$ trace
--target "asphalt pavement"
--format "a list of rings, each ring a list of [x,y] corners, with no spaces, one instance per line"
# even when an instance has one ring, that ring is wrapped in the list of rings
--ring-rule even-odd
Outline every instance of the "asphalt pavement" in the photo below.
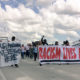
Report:
[[[38,59],[35,63],[35,61],[32,60],[34,59],[24,59],[23,61],[22,59],[19,65],[19,68],[11,67],[6,67],[0,68],[0,80],[80,80],[80,64],[67,64],[63,65],[53,64],[47,64],[40,66],[39,67],[39,63]]]

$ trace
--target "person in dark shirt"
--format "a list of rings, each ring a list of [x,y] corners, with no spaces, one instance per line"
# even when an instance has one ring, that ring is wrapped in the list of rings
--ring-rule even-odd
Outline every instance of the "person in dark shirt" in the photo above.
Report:
[[[48,45],[47,41],[48,40],[44,39],[44,34],[41,39],[42,44],[44,45]]]
[[[69,42],[70,41],[66,40],[66,46],[70,46]]]
[[[56,40],[55,45],[59,45],[59,42],[57,41]]]
[[[33,49],[34,57],[34,61],[36,61],[37,56],[38,52],[38,49],[36,45],[35,44]]]

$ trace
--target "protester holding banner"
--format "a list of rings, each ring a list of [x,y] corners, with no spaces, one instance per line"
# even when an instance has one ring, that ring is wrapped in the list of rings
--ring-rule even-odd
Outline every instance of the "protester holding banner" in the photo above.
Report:
[[[61,45],[66,46],[70,46],[69,41],[67,40],[62,42],[64,43]]]
[[[55,45],[59,45],[59,42],[57,41],[56,40]]]
[[[11,66],[19,67],[18,63],[19,63],[17,58],[19,57],[15,55],[19,55],[15,53],[15,50],[14,53],[12,54],[13,55],[13,58],[14,58],[12,62],[14,63]],[[12,42],[11,42],[12,44],[16,44],[16,41],[15,41],[15,36],[12,37]],[[14,47],[13,48],[14,48]],[[14,49],[13,49],[14,50]]]
[[[61,45],[65,46],[66,45],[66,41],[63,41],[63,44]]]
[[[70,46],[69,42],[70,41],[66,40],[66,46]]]

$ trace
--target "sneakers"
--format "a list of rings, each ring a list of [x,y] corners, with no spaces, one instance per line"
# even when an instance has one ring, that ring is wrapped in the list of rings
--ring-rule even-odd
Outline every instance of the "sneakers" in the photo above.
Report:
[[[20,66],[17,64],[13,65],[11,65],[11,67],[15,67],[13,66],[18,67]]]
[[[15,64],[15,67],[19,67],[19,65],[17,64]]]
[[[13,65],[10,66],[13,67]]]

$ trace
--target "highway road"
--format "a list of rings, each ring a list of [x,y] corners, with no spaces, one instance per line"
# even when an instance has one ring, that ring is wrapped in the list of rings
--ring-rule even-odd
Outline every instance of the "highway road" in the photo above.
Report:
[[[0,80],[80,80],[80,64],[72,64],[66,65],[68,64],[63,65],[53,64],[48,64],[41,66],[39,66],[39,64],[38,59],[35,63],[33,60],[34,59],[24,59],[23,61],[22,59],[19,65],[19,68],[12,67],[8,67],[0,68]]]

